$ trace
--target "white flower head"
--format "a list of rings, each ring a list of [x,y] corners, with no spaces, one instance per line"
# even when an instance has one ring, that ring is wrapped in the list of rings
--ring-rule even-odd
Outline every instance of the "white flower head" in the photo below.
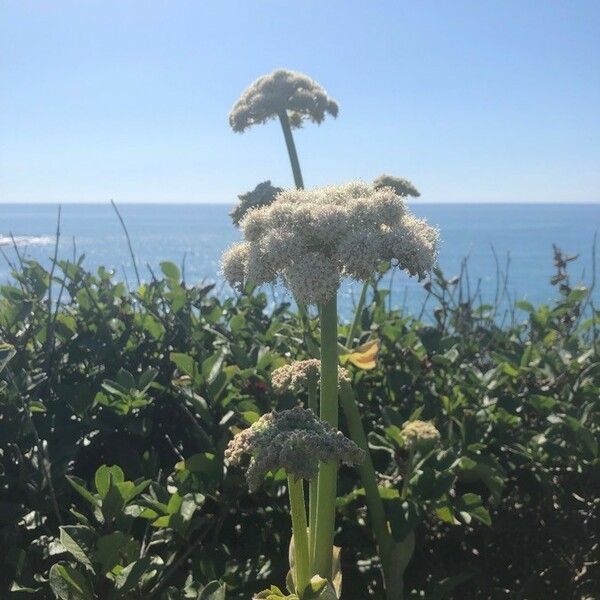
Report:
[[[276,394],[285,394],[286,392],[299,393],[307,389],[312,384],[316,386],[320,384],[320,379],[321,361],[318,359],[305,359],[307,360],[295,361],[278,368],[271,373],[271,382],[273,390]],[[351,378],[349,372],[344,367],[338,366],[338,382],[350,382]]]
[[[270,205],[249,211],[239,224],[247,246],[236,246],[225,254],[222,262],[224,273],[233,272],[229,283],[240,285],[239,275],[243,271],[245,281],[255,285],[281,280],[293,293],[298,301],[308,304],[323,304],[335,296],[342,278],[349,277],[363,281],[368,280],[376,271],[381,260],[388,260],[412,275],[423,278],[434,264],[437,255],[438,231],[422,220],[416,218],[408,212],[403,199],[387,186],[379,189],[361,182],[352,182],[347,184],[303,190],[286,190],[280,193]],[[243,268],[229,264],[235,259],[244,262]]]
[[[303,122],[307,119],[318,124],[323,121],[327,112],[336,118],[338,111],[338,105],[316,81],[301,73],[284,69],[279,69],[261,77],[251,84],[242,94],[231,110],[229,117],[230,125],[235,132],[243,132],[250,127],[256,124],[261,124],[287,111],[292,127],[301,127]]]
[[[292,409],[265,414],[248,428],[238,433],[229,443],[225,453],[226,462],[233,465],[238,464],[244,455],[250,455],[250,460],[246,475],[250,490],[255,492],[267,472],[283,468],[294,478],[315,479],[320,461],[326,463],[336,460],[349,465],[358,465],[363,461],[365,454],[356,444],[326,422],[320,419],[309,409],[296,407]]]
[[[221,270],[225,278],[233,288],[239,289],[243,288],[246,278],[245,272],[249,254],[250,244],[243,242],[232,244],[224,253],[221,258]]]

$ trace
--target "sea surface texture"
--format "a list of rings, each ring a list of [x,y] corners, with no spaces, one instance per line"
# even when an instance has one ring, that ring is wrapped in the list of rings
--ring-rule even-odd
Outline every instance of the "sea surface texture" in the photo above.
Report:
[[[412,203],[411,208],[417,216],[424,217],[440,228],[442,240],[438,262],[448,277],[459,274],[466,258],[471,294],[478,290],[483,301],[492,302],[504,290],[504,299],[526,299],[535,304],[551,300],[557,295],[549,282],[553,274],[553,243],[570,255],[579,255],[578,261],[571,263],[572,283],[592,283],[594,270],[593,249],[594,237],[600,226],[600,204],[427,204]],[[217,293],[227,289],[219,273],[219,256],[228,245],[239,238],[239,232],[231,223],[228,213],[231,207],[223,204],[165,205],[130,204],[119,207],[129,232],[141,279],[151,279],[150,269],[159,274],[161,261],[169,260],[183,267],[187,284],[209,281],[217,282]],[[101,265],[114,270],[117,278],[136,283],[133,263],[122,228],[110,204],[66,204],[62,208],[59,256],[66,259],[84,253],[87,268],[94,269]],[[11,233],[20,253],[48,265],[54,249],[58,207],[46,204],[0,204],[0,248],[6,257],[0,256],[0,283],[5,284],[10,278],[10,267],[6,259],[14,261],[16,256]],[[394,305],[419,314],[427,294],[420,284],[397,272],[388,283],[392,290],[390,302]],[[343,285],[340,304],[342,312],[348,315],[360,292],[358,284]],[[285,298],[285,291],[280,288],[268,288],[270,298]],[[502,284],[508,267],[507,285]],[[600,299],[597,289],[593,297]]]

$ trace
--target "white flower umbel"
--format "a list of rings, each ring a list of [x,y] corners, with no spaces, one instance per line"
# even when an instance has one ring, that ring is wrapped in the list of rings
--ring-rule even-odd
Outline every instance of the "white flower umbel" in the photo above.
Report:
[[[438,240],[438,230],[409,213],[402,198],[390,186],[379,189],[361,182],[352,182],[347,184],[303,190],[287,190],[280,193],[271,205],[249,211],[240,224],[245,241],[234,246],[223,256],[222,270],[232,286],[240,286],[247,282],[256,285],[274,282],[279,279],[292,291],[296,299],[307,304],[325,304],[336,295],[341,279],[348,277],[365,282],[375,272],[380,261],[388,260],[411,275],[423,278],[432,267],[436,259]]]
[[[235,132],[242,132],[256,124],[260,124],[277,117],[283,112],[287,112],[291,127],[301,127],[303,121],[308,120],[320,124],[324,119],[327,113],[335,117],[338,113],[338,105],[317,82],[306,75],[298,72],[285,69],[277,69],[271,73],[260,77],[245,90],[233,107],[229,116],[230,125]]]

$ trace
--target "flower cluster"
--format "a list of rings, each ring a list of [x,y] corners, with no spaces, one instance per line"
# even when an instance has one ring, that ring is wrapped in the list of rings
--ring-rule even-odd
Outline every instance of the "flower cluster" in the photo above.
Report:
[[[287,111],[292,127],[301,127],[304,120],[308,119],[319,124],[324,120],[327,112],[336,118],[338,111],[338,104],[328,96],[324,89],[316,82],[304,74],[284,69],[278,69],[267,75],[260,77],[245,90],[232,109],[229,116],[229,121],[233,130],[241,133],[253,125],[263,123]]]
[[[319,462],[340,461],[349,465],[361,464],[365,454],[356,444],[325,422],[316,417],[310,409],[296,407],[292,409],[265,414],[249,428],[239,433],[231,440],[225,453],[225,458],[229,464],[238,464],[245,453],[251,456],[246,476],[250,490],[255,491],[260,485],[262,479],[267,472],[284,468],[288,474],[297,478],[312,479],[317,475]]]
[[[229,213],[235,226],[239,226],[239,223],[249,210],[269,205],[282,190],[283,188],[273,187],[270,180],[258,184],[254,190],[238,196],[240,201]]]
[[[440,441],[440,434],[434,425],[429,422],[418,420],[406,422],[401,431],[402,436],[410,449],[423,449],[432,447]]]
[[[249,211],[239,224],[245,240],[233,246],[222,257],[222,271],[232,286],[241,287],[247,282],[256,285],[273,282],[280,278],[291,290],[298,301],[307,304],[325,303],[337,294],[341,278],[348,277],[364,281],[369,279],[376,270],[380,261],[387,260],[421,279],[433,266],[437,253],[438,233],[436,229],[409,213],[402,198],[390,187],[376,188],[361,182],[352,182],[343,185],[301,190],[286,190],[280,193],[271,205]]]
[[[419,197],[420,193],[416,188],[409,180],[402,178],[384,174],[383,174],[374,180],[373,184],[376,189],[387,187],[392,188],[398,196],[405,197],[411,196],[414,197]]]
[[[321,363],[319,359],[308,359],[301,361],[296,361],[278,368],[273,371],[271,375],[272,386],[275,393],[279,394],[283,394],[287,392],[293,392],[298,393],[306,389],[311,382],[318,385],[320,377],[320,373]],[[342,367],[338,367],[338,381],[350,381],[350,376],[347,370]]]

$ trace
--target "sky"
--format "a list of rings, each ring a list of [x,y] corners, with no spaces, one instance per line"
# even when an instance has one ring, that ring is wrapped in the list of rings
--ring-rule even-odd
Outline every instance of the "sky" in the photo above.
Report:
[[[235,135],[228,126],[228,111],[245,87],[259,76],[279,67],[302,71],[318,81],[340,105],[340,115],[319,125],[308,124],[294,134],[307,187],[359,178],[368,181],[384,172],[413,180],[426,202],[600,202],[600,2],[596,0],[479,0],[467,1],[239,0],[0,0],[0,203],[49,202],[234,202],[237,195],[268,179],[280,187],[294,184],[281,132],[276,120]]]

